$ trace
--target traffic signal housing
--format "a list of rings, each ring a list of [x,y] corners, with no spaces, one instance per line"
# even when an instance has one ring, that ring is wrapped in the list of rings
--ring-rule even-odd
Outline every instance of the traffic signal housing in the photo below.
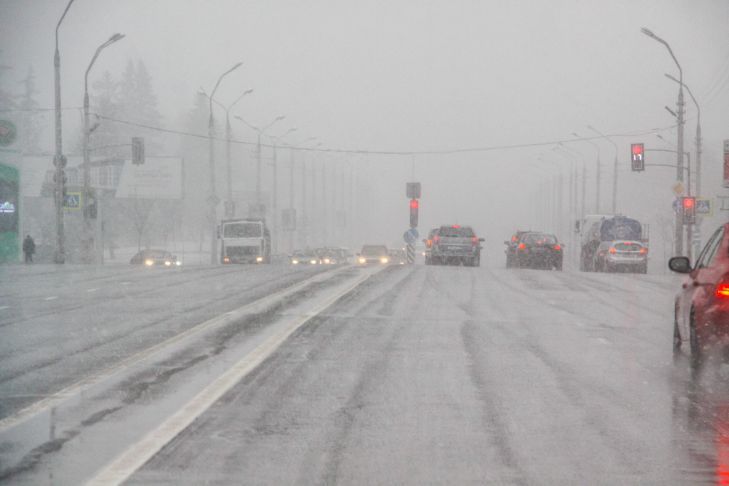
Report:
[[[644,143],[635,143],[631,145],[631,167],[632,171],[643,171],[645,167],[644,148]]]
[[[694,224],[696,220],[696,198],[691,196],[687,197],[682,197],[682,216],[683,224]]]
[[[419,203],[418,199],[411,199],[409,204],[410,212],[410,227],[415,229],[418,225],[418,221]]]

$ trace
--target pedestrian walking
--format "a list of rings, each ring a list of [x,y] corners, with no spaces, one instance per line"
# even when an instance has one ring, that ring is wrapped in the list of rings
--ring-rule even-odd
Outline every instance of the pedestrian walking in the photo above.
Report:
[[[35,243],[30,235],[26,235],[26,236],[23,242],[23,247],[22,247],[25,259],[25,263],[32,263],[32,258],[35,251]]]

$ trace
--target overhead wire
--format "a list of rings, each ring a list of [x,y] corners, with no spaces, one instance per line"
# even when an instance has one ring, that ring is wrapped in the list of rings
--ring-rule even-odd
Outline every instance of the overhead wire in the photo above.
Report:
[[[575,143],[580,140],[572,138],[517,144],[506,144],[500,145],[430,150],[391,150],[369,149],[355,149],[324,147],[310,147],[291,145],[287,145],[287,149],[304,152],[378,155],[393,156],[438,155],[453,155],[467,153],[478,153],[502,150],[510,150],[549,146],[561,143]],[[150,125],[97,114],[100,119],[135,127],[166,133],[192,137],[207,140],[212,139],[208,135]],[[662,132],[673,128],[677,125],[673,125],[665,127],[639,130],[625,133],[612,133],[606,135],[612,137],[629,137]],[[230,139],[230,143],[250,146],[257,145],[257,142],[238,139]],[[221,137],[211,137],[215,141],[227,142],[228,139]],[[583,137],[586,140],[601,139],[601,136]],[[267,148],[273,148],[274,144],[262,143],[260,145]]]

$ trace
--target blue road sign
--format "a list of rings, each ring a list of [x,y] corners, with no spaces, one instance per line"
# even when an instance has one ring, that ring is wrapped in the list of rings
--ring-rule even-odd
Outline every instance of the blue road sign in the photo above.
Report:
[[[419,236],[419,234],[416,228],[411,228],[403,234],[404,241],[409,244],[415,243],[417,240]]]
[[[81,192],[70,192],[65,195],[63,207],[67,209],[77,210],[81,208]]]

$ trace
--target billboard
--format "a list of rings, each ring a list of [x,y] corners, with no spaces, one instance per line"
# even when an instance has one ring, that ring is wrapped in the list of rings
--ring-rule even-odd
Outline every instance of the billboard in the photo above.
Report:
[[[12,166],[0,163],[0,263],[7,262],[15,262],[19,260],[19,252],[20,248],[19,239],[19,173],[18,169]]]
[[[176,199],[182,199],[182,158],[176,157],[151,157],[147,156],[143,165],[132,164],[130,160],[125,160],[121,173],[115,197],[120,198]]]

